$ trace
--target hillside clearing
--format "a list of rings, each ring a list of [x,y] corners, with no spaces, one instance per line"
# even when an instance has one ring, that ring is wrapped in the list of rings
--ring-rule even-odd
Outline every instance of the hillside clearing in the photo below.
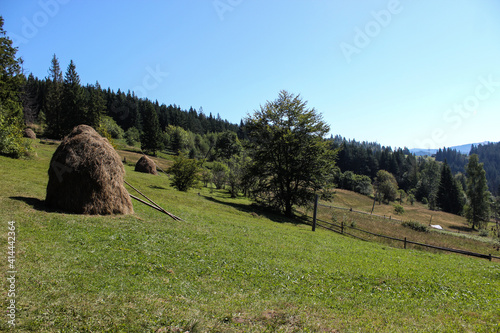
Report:
[[[46,210],[43,205],[49,160],[55,146],[36,144],[37,156],[34,160],[16,160],[0,157],[0,224],[3,229],[0,247],[7,249],[7,221],[16,222],[17,309],[16,326],[18,332],[96,331],[149,332],[348,332],[371,331],[400,332],[491,332],[500,329],[500,267],[497,263],[454,255],[436,254],[422,251],[397,249],[374,243],[363,242],[321,230],[312,233],[309,226],[260,210],[245,198],[231,199],[227,193],[204,188],[186,193],[174,191],[165,175],[155,176],[134,172],[132,166],[126,164],[126,180],[137,186],[164,208],[188,222],[176,222],[145,206],[134,203],[135,214],[127,216],[92,216],[65,214]],[[2,279],[6,285],[7,261],[1,264]],[[7,291],[2,291],[2,304],[8,304]],[[4,318],[0,330],[9,329]]]

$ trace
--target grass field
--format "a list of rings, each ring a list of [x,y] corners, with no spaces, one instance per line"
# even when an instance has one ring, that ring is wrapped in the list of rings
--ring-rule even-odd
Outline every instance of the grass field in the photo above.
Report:
[[[92,216],[65,214],[46,210],[43,205],[49,161],[56,145],[36,144],[37,157],[32,160],[16,160],[0,157],[0,247],[7,254],[8,221],[16,221],[16,332],[376,332],[498,332],[500,328],[500,264],[462,256],[392,248],[382,244],[359,241],[323,230],[311,232],[310,226],[260,210],[245,198],[232,199],[224,192],[203,188],[184,193],[173,189],[165,175],[155,176],[133,172],[133,165],[126,164],[127,181],[137,186],[164,208],[186,221],[177,222],[150,208],[134,203],[135,214],[127,216]],[[2,282],[2,303],[5,313],[9,301],[7,276],[8,264],[5,254],[0,266]],[[0,321],[0,330],[8,331],[7,316]]]

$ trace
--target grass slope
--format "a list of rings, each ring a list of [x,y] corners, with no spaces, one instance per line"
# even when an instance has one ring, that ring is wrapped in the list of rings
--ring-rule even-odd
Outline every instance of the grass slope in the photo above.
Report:
[[[361,332],[373,331],[396,332],[493,332],[500,330],[500,265],[468,257],[389,248],[375,243],[362,242],[321,230],[312,233],[309,227],[258,210],[246,199],[231,199],[224,193],[205,189],[182,193],[171,188],[166,176],[154,176],[133,172],[133,166],[126,165],[127,181],[136,185],[167,210],[183,218],[187,222],[176,222],[146,206],[134,204],[136,214],[129,216],[91,216],[64,214],[44,210],[43,204],[49,160],[55,146],[37,144],[38,157],[33,160],[16,160],[0,157],[0,208],[1,248],[7,253],[7,221],[16,220],[17,314],[17,332]],[[7,262],[5,258],[0,264],[2,283],[6,286]],[[7,307],[7,289],[2,288],[1,304]],[[7,331],[6,317],[1,320],[0,329]]]
[[[342,220],[347,227],[353,224],[360,229],[400,239],[407,237],[408,240],[435,246],[465,250],[488,255],[500,256],[498,239],[487,237],[480,237],[477,231],[470,228],[463,217],[443,212],[428,210],[425,205],[417,203],[413,205],[402,203],[406,212],[402,215],[395,215],[393,204],[387,205],[375,205],[374,215],[361,214],[357,212],[318,206],[318,218],[328,222],[334,219],[338,225]],[[369,213],[372,209],[373,199],[354,192],[343,190],[337,190],[333,202],[322,202],[327,206],[341,207]],[[440,224],[444,228],[443,232],[428,227],[429,232],[423,233],[402,226],[402,221],[417,221],[424,225],[429,225],[431,213],[433,217],[432,223]],[[369,235],[349,229],[349,233],[355,234],[364,239],[377,241],[403,248],[403,243]],[[312,208],[298,210],[307,215],[312,219]],[[390,215],[394,220],[388,220]],[[384,215],[388,218],[380,217]]]

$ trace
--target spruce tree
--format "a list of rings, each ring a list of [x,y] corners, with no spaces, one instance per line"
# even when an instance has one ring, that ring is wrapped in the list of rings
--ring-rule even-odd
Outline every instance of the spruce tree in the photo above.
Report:
[[[47,126],[45,133],[48,137],[59,139],[63,137],[62,122],[63,118],[62,109],[63,83],[63,75],[56,55],[54,54],[51,62],[51,66],[49,69],[49,77],[47,78],[48,86],[48,91],[44,110]]]
[[[446,212],[455,214],[459,214],[462,210],[462,203],[460,197],[460,190],[458,185],[452,174],[451,169],[448,164],[446,158],[441,171],[441,176],[439,185],[436,197],[436,201],[437,207]]]
[[[156,155],[156,151],[161,150],[163,145],[162,142],[162,136],[159,123],[158,115],[152,103],[148,102],[143,102],[141,106],[143,107],[143,131],[141,137],[141,149],[145,152],[151,154]]]
[[[69,65],[65,74],[62,104],[63,109],[62,126],[63,135],[67,135],[73,127],[86,122],[85,112],[83,90],[80,84],[80,78],[76,71],[76,67],[73,61],[71,60]]]
[[[489,202],[490,194],[488,190],[485,170],[483,167],[483,163],[479,163],[478,155],[472,154],[469,158],[469,162],[466,167],[467,177],[467,189],[468,205],[466,208],[465,212],[467,219],[472,225],[473,228],[483,228],[489,219]]]
[[[101,124],[101,121],[106,109],[106,104],[101,87],[97,80],[95,86],[90,87],[89,94],[89,98],[87,111],[84,123],[88,125],[93,127],[94,129],[98,129]]]

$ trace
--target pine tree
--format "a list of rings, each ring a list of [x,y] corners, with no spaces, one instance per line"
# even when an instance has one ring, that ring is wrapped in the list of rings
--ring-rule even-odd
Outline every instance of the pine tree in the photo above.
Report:
[[[439,208],[446,212],[455,214],[459,214],[462,210],[463,206],[460,198],[460,190],[458,185],[452,174],[451,169],[448,164],[446,158],[441,171],[441,176],[439,186],[436,197],[436,203]]]
[[[85,123],[86,118],[85,113],[83,90],[80,84],[80,78],[76,71],[76,67],[73,61],[71,60],[69,65],[65,74],[62,104],[63,109],[62,126],[63,135],[68,134],[72,128],[80,124]]]
[[[56,55],[54,54],[51,62],[51,66],[49,69],[49,77],[47,78],[48,86],[48,91],[44,110],[47,126],[45,133],[48,137],[59,139],[63,137],[64,135],[62,127],[63,120],[62,107],[63,85],[63,75]]]
[[[473,229],[477,227],[479,229],[483,227],[489,219],[489,200],[490,194],[488,190],[485,170],[483,167],[483,163],[479,163],[478,155],[472,154],[469,158],[469,162],[466,167],[467,177],[467,189],[468,205],[465,211],[467,219],[472,225]]]
[[[146,102],[142,102],[143,112],[143,132],[141,136],[141,148],[144,152],[149,153],[155,155],[158,150],[162,149],[162,136],[160,128],[159,123],[158,115],[152,103]]]
[[[91,87],[90,88],[88,106],[86,117],[84,123],[89,125],[96,129],[101,125],[101,119],[104,114],[106,109],[106,105],[101,87],[97,80],[95,86]]]

